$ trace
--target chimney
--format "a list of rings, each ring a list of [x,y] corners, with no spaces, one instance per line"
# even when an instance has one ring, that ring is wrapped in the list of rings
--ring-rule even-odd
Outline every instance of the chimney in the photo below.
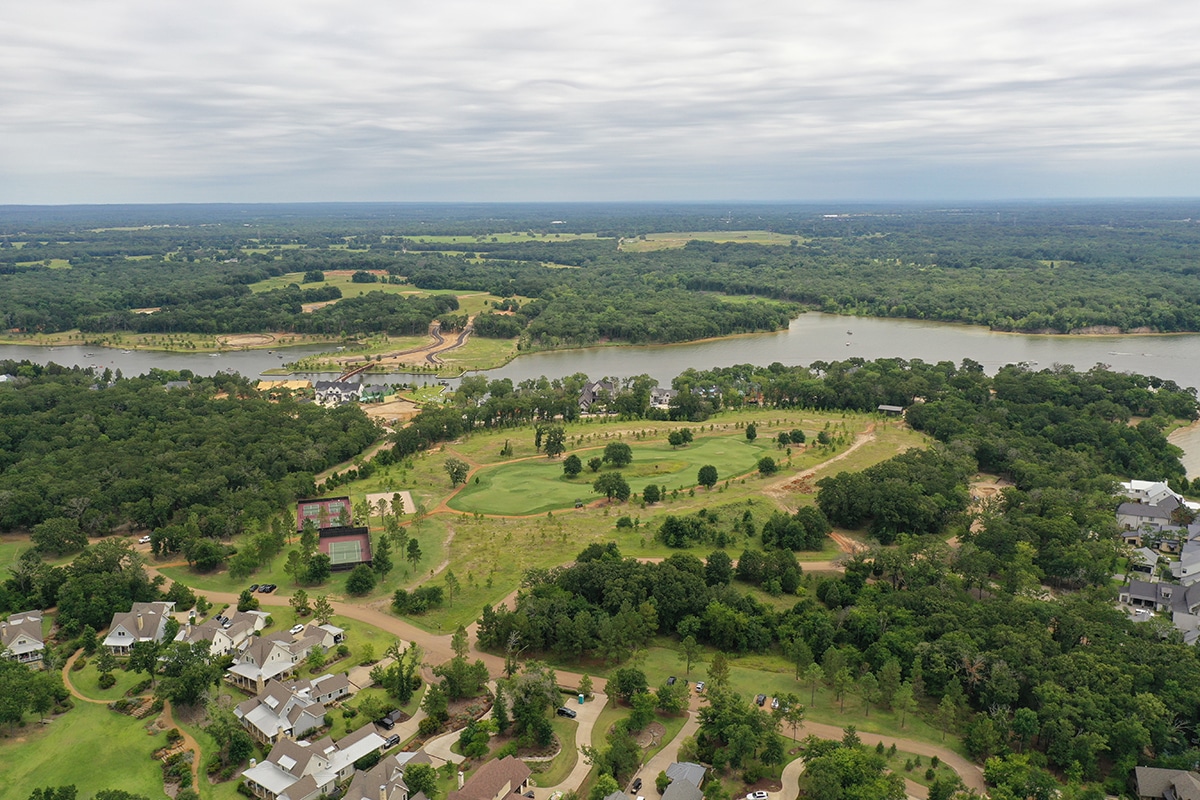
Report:
[[[464,774],[462,770],[459,770],[457,774],[457,779],[458,789],[462,791],[464,784]]]
[[[142,612],[140,610],[137,614],[137,628],[140,633],[143,629],[144,624]]]
[[[256,759],[254,758],[250,758],[249,760],[249,764],[250,768],[252,768],[256,766]]]
[[[379,800],[387,800],[387,796],[386,785],[381,784],[379,788]]]

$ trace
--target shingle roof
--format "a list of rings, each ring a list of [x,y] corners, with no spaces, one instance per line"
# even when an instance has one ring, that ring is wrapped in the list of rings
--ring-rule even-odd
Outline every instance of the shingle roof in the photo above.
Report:
[[[507,756],[503,759],[486,762],[466,783],[461,790],[448,792],[447,800],[493,800],[506,784],[514,791],[530,777],[531,771],[523,762],[513,756]]]

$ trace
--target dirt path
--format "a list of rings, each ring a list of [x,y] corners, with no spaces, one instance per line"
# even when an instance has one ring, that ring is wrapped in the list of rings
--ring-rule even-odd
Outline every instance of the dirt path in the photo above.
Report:
[[[202,752],[198,743],[190,733],[175,721],[171,705],[169,701],[164,700],[163,710],[160,717],[167,730],[174,728],[183,736],[181,740],[183,749],[191,751],[193,755],[191,767],[194,788],[199,792],[199,770]]]
[[[164,701],[163,710],[160,717],[167,730],[177,728],[182,737],[182,748],[191,751],[193,755],[191,767],[194,788],[199,786],[199,768],[202,751],[198,743],[191,734],[177,724],[173,716],[170,701]],[[71,668],[83,652],[81,648],[69,657],[62,669],[62,677],[64,685],[74,699],[94,704],[108,706],[109,701],[88,697],[81,693],[74,685],[71,679]]]
[[[72,696],[76,699],[95,704],[108,706],[108,701],[100,700],[88,697],[84,695],[74,686],[70,676],[72,666],[82,654],[82,649],[75,651],[67,661],[62,668],[62,677],[64,685]]]
[[[832,465],[843,460],[862,447],[876,438],[876,423],[871,422],[865,430],[857,435],[854,442],[844,451],[795,475],[784,477],[764,488],[763,493],[773,498],[786,509],[792,512],[796,510],[789,502],[795,492],[813,493],[812,480],[817,474]]]

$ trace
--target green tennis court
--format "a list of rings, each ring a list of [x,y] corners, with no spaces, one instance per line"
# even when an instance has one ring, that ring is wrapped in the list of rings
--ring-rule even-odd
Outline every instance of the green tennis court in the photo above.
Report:
[[[350,563],[356,564],[362,561],[362,544],[358,541],[337,541],[328,543],[329,555],[332,566]]]

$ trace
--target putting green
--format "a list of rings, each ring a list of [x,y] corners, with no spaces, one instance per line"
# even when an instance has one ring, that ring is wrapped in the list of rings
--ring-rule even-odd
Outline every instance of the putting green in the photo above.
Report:
[[[482,468],[472,478],[469,484],[449,501],[449,507],[458,511],[505,515],[527,515],[573,507],[576,499],[589,503],[599,497],[591,487],[596,475],[585,466],[589,459],[603,454],[603,446],[567,452],[576,454],[585,465],[583,472],[571,480],[563,474],[562,459],[537,458]],[[716,466],[721,481],[753,470],[759,458],[776,451],[771,441],[748,442],[741,433],[734,435],[699,437],[689,446],[673,450],[666,442],[641,443],[629,442],[633,453],[633,462],[621,470],[634,493],[639,495],[650,482],[671,489],[685,490],[696,486],[698,469],[707,464]],[[602,471],[617,471],[606,466]]]

